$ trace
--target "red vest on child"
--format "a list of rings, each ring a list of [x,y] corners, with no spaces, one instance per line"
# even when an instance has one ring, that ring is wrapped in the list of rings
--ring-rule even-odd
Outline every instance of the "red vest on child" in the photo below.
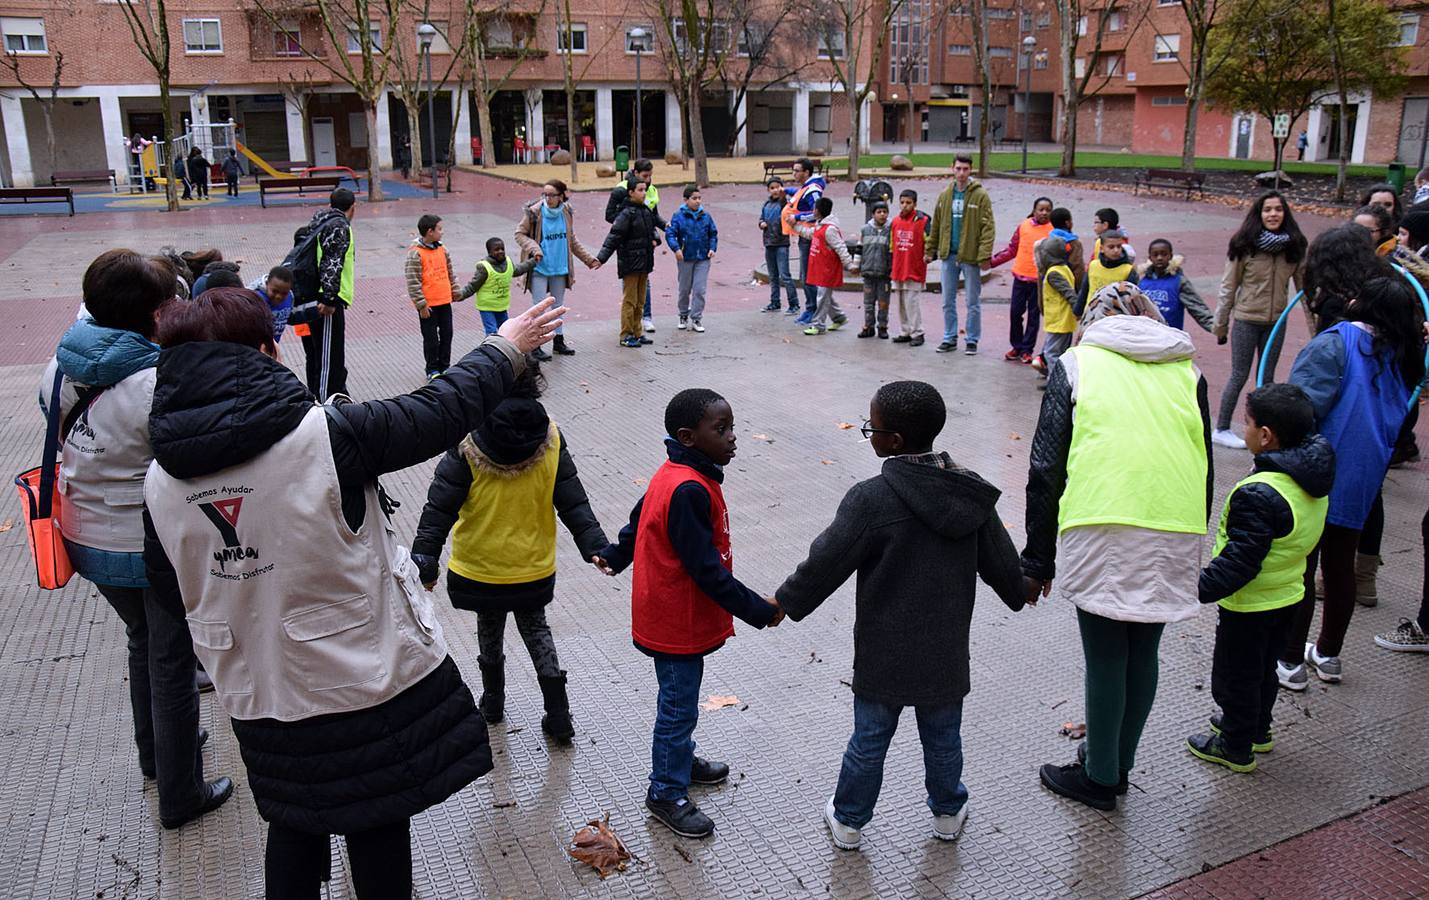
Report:
[[[701,654],[716,648],[734,634],[733,617],[698,587],[686,571],[668,536],[668,516],[672,495],[682,484],[694,481],[709,492],[714,543],[724,566],[732,572],[732,559],[728,513],[719,484],[693,468],[667,461],[651,479],[641,507],[635,544],[632,598],[632,637],[639,646],[653,651],[674,654]]]
[[[827,245],[826,234],[831,225],[826,223],[815,227],[810,249],[808,271],[804,278],[806,283],[813,286],[836,288],[843,285],[843,264],[838,255]]]
[[[924,258],[925,244],[925,234],[928,218],[924,213],[916,211],[913,216],[905,219],[901,214],[893,216],[890,220],[891,280],[899,282],[926,282],[927,264]]]

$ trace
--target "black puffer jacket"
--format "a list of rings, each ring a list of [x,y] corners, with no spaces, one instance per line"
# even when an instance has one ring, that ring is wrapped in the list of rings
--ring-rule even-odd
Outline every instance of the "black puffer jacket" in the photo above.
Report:
[[[343,269],[346,264],[346,254],[351,241],[351,224],[344,212],[335,208],[329,207],[314,214],[308,228],[320,231],[321,258],[318,263],[318,302],[331,306],[337,306],[340,302],[339,294]]]
[[[412,546],[413,559],[418,563],[424,584],[437,580],[437,560],[469,494],[473,480],[473,467],[517,475],[539,462],[548,451],[552,439],[559,438],[559,457],[552,498],[558,516],[572,535],[583,560],[599,553],[609,543],[590,505],[564,434],[554,427],[539,400],[514,398],[503,401],[485,422],[458,447],[448,452],[436,469]],[[448,593],[454,607],[481,612],[517,612],[537,609],[551,602],[554,594],[555,575],[532,582],[513,584],[486,584],[448,571]]]
[[[442,801],[492,768],[486,726],[450,656],[435,671],[394,698],[370,709],[291,722],[234,719],[233,723],[259,812],[264,818],[304,832],[326,834],[365,830],[405,819]],[[294,430],[316,401],[289,369],[255,350],[230,343],[190,343],[162,351],[149,426],[155,458],[172,475],[181,479],[211,473],[248,461]],[[365,508],[364,487],[380,476],[426,460],[458,442],[507,393],[524,358],[506,340],[489,338],[442,376],[409,395],[341,406],[338,422],[329,421],[329,435],[341,490],[343,517],[354,530],[378,511]],[[186,614],[173,568],[146,513],[145,559],[149,578],[162,606],[176,617]]]
[[[617,275],[622,278],[630,275],[651,273],[654,265],[654,249],[668,224],[655,213],[642,204],[628,202],[618,215],[597,257],[603,264],[614,253],[617,258]]]
[[[1227,500],[1226,523],[1227,544],[1202,572],[1199,581],[1199,598],[1201,603],[1215,603],[1241,590],[1257,576],[1273,542],[1289,535],[1295,526],[1294,514],[1283,496],[1269,485],[1257,482],[1237,488]],[[1313,435],[1294,448],[1263,452],[1254,458],[1254,472],[1283,472],[1314,498],[1327,496],[1334,482],[1335,454],[1330,444],[1319,435]]]

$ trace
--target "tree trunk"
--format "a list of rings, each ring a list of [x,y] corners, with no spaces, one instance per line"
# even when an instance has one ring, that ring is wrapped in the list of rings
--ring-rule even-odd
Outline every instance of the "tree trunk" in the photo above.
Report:
[[[368,194],[368,202],[380,202],[384,200],[378,144],[377,117],[377,100],[369,99],[364,104],[364,108],[368,138],[367,145],[367,173],[369,181]]]
[[[41,105],[46,132],[46,142],[50,169],[52,174],[55,168],[56,157],[55,150],[55,138],[53,124],[53,111],[54,99],[47,102],[41,100]]]
[[[701,92],[697,81],[692,81],[691,86],[690,142],[695,164],[695,184],[702,188],[710,185],[708,161],[701,117]]]
[[[852,130],[848,147],[848,176],[851,182],[857,182],[860,177],[860,157],[861,147],[860,142],[862,118],[862,98],[850,93],[849,98],[851,106],[850,113]]]
[[[173,150],[174,131],[173,129],[169,74],[166,70],[158,73],[160,101],[162,106],[162,153],[167,156],[172,156]],[[165,179],[166,183],[165,190],[167,211],[174,212],[180,209],[178,197],[177,184],[178,179],[170,171],[170,177]],[[160,154],[156,152],[156,162],[160,160]]]
[[[577,124],[574,111],[574,99],[575,87],[572,68],[572,57],[569,46],[563,56],[563,67],[566,108],[566,118],[570,144],[569,151],[571,156],[570,185],[578,184],[578,145]],[[566,31],[566,39],[568,43],[571,26],[571,9],[570,0],[563,2],[564,24]]]
[[[911,163],[915,150],[915,137],[916,133],[915,116],[915,105],[912,91],[911,80],[905,86],[907,91],[908,107],[908,155]]]
[[[1182,171],[1189,172],[1194,170],[1196,154],[1196,131],[1203,88],[1203,59],[1193,59],[1186,90],[1187,106],[1185,120],[1181,166]]]
[[[1275,184],[1275,189],[1279,190],[1281,186],[1280,173],[1283,163],[1283,152],[1286,138],[1273,138],[1274,158]]]
[[[483,86],[478,95],[478,116],[479,130],[482,146],[482,159],[479,164],[484,168],[492,168],[496,167],[494,140],[490,118],[489,95]],[[485,79],[482,79],[484,85]]]
[[[404,98],[403,102],[406,110],[408,123],[410,156],[411,171],[419,173],[423,167],[422,158],[422,137],[420,124],[419,99],[414,95],[410,100]],[[433,149],[434,156],[435,160],[435,149]]]
[[[990,149],[988,142],[990,131],[992,108],[992,91],[990,70],[986,64],[985,0],[974,0],[972,7],[972,28],[975,58],[974,63],[980,73],[982,90],[978,131],[978,178],[983,179],[987,178]]]
[[[1074,177],[1076,173],[1077,117],[1078,103],[1068,95],[1064,99],[1064,107],[1061,162],[1059,168],[1059,177]]]
[[[1348,113],[1347,108],[1348,98],[1342,82],[1339,89],[1339,99],[1340,103],[1338,115],[1339,131],[1339,148],[1336,177],[1335,202],[1343,202],[1345,198],[1346,181],[1351,147],[1351,136],[1347,134],[1348,124]]]

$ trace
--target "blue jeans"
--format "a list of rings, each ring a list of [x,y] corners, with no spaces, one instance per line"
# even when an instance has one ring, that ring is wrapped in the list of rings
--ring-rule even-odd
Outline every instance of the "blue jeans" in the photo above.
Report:
[[[652,318],[651,291],[650,285],[647,279],[642,317],[646,319]]]
[[[496,311],[479,310],[483,327],[486,335],[491,335],[496,334],[502,324],[507,321],[508,315],[508,311],[504,310]]]
[[[903,708],[866,699],[854,694],[854,730],[845,752],[834,798],[835,817],[844,825],[861,830],[870,821],[881,789],[885,757]],[[962,700],[941,705],[914,707],[924,757],[927,804],[934,815],[956,815],[968,801],[968,792],[961,780],[963,761],[960,732]]]
[[[955,343],[958,336],[958,314],[957,310],[958,274],[960,270],[966,282],[967,308],[965,335],[967,343],[978,343],[980,339],[980,305],[981,271],[977,264],[961,263],[951,258],[942,260],[942,283],[944,328],[943,343]]]
[[[769,274],[770,294],[770,306],[780,307],[780,286],[787,292],[788,305],[791,310],[798,307],[795,285],[790,273],[789,245],[765,246],[766,270]]]
[[[808,262],[812,243],[811,239],[799,238],[798,243],[799,251],[801,279],[806,279],[808,267]],[[817,287],[808,284],[806,280],[804,281],[805,313],[811,318],[817,307]]]
[[[648,796],[655,800],[675,800],[687,796],[695,748],[695,743],[692,736],[698,720],[698,704],[703,672],[703,657],[685,659],[655,658],[654,663],[658,686],[657,708],[652,741],[652,766]]]
[[[531,301],[533,306],[549,295],[554,298],[556,307],[564,306],[566,289],[569,283],[569,274],[546,275],[536,271],[531,274]],[[556,335],[563,335],[563,324],[556,329]]]

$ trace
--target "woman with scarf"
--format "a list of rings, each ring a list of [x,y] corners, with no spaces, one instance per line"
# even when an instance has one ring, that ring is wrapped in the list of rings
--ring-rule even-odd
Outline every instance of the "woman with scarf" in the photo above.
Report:
[[[1218,342],[1224,345],[1229,337],[1232,348],[1232,369],[1222,394],[1212,440],[1217,445],[1244,450],[1246,442],[1229,429],[1241,393],[1253,367],[1262,356],[1268,358],[1270,371],[1274,370],[1280,346],[1266,346],[1269,336],[1292,295],[1288,284],[1293,280],[1297,289],[1301,288],[1307,242],[1295,221],[1287,200],[1277,191],[1268,191],[1256,199],[1228,246],[1228,261],[1222,282],[1214,329]]]
[[[534,257],[538,261],[536,268],[525,276],[525,284],[534,304],[548,296],[554,297],[557,305],[564,305],[565,291],[575,284],[575,260],[592,269],[598,269],[600,264],[575,236],[573,209],[569,204],[566,184],[557,178],[543,183],[541,200],[526,206],[515,233],[515,240],[521,251],[520,263]],[[574,355],[575,350],[566,342],[563,331],[558,329],[552,348],[557,355]],[[539,348],[534,355],[538,361],[547,361],[552,357]]]
[[[1155,303],[1128,282],[1117,282],[1093,294],[1082,317],[1079,342],[1052,366],[1031,451],[1026,518],[1027,543],[1021,557],[1027,603],[1052,595],[1075,606],[1085,659],[1086,740],[1071,765],[1043,765],[1040,781],[1052,792],[1102,810],[1114,810],[1117,795],[1125,795],[1139,740],[1156,695],[1159,641],[1166,624],[1192,617],[1198,610],[1198,582],[1214,485],[1209,450],[1209,409],[1206,382],[1191,360],[1195,349],[1186,333],[1165,325]]]

